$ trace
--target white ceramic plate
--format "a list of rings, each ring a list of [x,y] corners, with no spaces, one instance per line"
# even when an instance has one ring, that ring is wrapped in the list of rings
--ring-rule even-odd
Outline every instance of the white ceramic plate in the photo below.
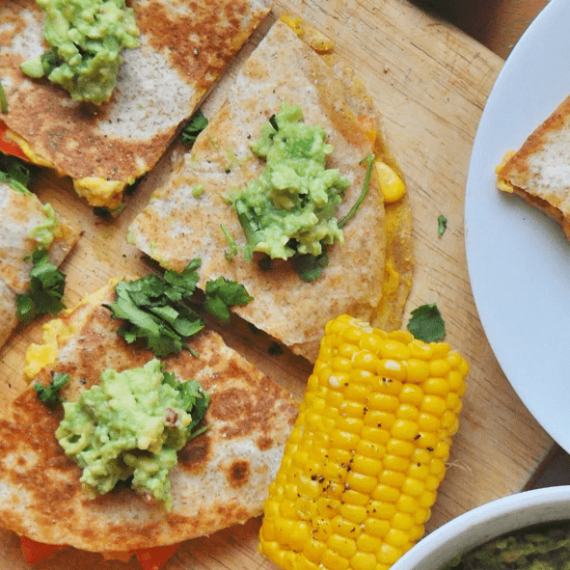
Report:
[[[488,99],[475,140],[468,175],[465,215],[467,261],[475,300],[486,334],[505,374],[524,403],[545,429],[566,451],[570,453],[570,245],[557,224],[516,196],[504,194],[496,189],[494,170],[507,150],[519,148],[526,138],[557,106],[570,92],[570,1],[552,0],[524,34],[506,62]]]

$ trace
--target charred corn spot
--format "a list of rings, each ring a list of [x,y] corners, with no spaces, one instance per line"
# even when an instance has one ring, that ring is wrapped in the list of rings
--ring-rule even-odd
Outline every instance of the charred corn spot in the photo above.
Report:
[[[264,507],[265,516],[260,533],[260,551],[283,568],[331,570],[386,570],[423,535],[439,485],[445,475],[453,434],[457,430],[468,369],[466,362],[445,343],[422,343],[404,331],[388,334],[345,315],[327,323],[321,350],[279,471]]]
[[[384,162],[377,160],[375,166],[385,202],[390,203],[395,202],[401,198],[405,194],[406,188],[404,182],[394,170]]]

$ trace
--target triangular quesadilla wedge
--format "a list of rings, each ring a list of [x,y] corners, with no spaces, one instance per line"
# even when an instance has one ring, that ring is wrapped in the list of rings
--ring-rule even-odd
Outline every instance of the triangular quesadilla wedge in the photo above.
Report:
[[[230,61],[270,10],[270,0],[199,0],[195,2],[178,2],[174,0],[134,0],[132,4],[140,34],[140,47],[123,50],[117,85],[110,100],[99,106],[73,101],[67,92],[43,79],[34,81],[20,71],[19,64],[43,53],[45,46],[42,39],[43,13],[32,0],[0,0],[0,77],[7,99],[7,112],[0,114],[0,150],[3,140],[16,145],[31,162],[54,168],[59,174],[70,176],[77,191],[93,206],[104,206],[115,210],[121,203],[123,190],[155,165],[177,132],[180,124],[192,115],[199,103]]]
[[[375,116],[360,116],[361,109],[369,109],[369,101],[351,105],[363,96],[347,92],[348,75],[344,76],[299,38],[287,24],[277,21],[242,68],[222,107],[198,138],[191,152],[174,170],[168,182],[156,190],[149,204],[129,228],[129,240],[165,267],[180,270],[197,254],[202,258],[201,283],[217,275],[225,275],[245,285],[255,300],[246,307],[235,308],[235,312],[309,360],[315,360],[324,323],[344,311],[373,322],[382,294],[386,245],[384,203],[377,176],[373,169],[367,196],[353,218],[343,227],[344,243],[329,247],[329,263],[319,278],[311,282],[302,281],[289,261],[275,260],[270,272],[238,255],[228,260],[228,240],[221,228],[221,224],[240,246],[244,246],[243,232],[236,213],[226,199],[228,191],[242,187],[260,174],[264,163],[251,155],[250,141],[257,139],[264,124],[286,103],[300,106],[307,124],[322,126],[333,149],[326,166],[338,169],[350,182],[338,211],[339,219],[346,214],[360,197],[367,170],[360,162],[376,150],[382,136],[375,137]],[[406,229],[404,240],[411,244],[411,232]],[[199,186],[201,193],[192,192]]]
[[[497,183],[500,190],[518,195],[531,205],[536,207],[559,223],[566,237],[570,242],[570,97],[568,97],[558,107],[526,140],[518,151],[508,153],[503,163],[497,169],[498,179]]]
[[[17,324],[16,296],[25,293],[30,281],[30,270],[34,267],[30,255],[40,247],[44,247],[49,253],[49,261],[56,266],[59,266],[80,237],[81,229],[76,225],[68,222],[56,214],[49,204],[42,204],[36,195],[23,189],[17,191],[7,183],[0,182],[0,259],[0,313],[3,317],[0,329],[0,346],[4,343]]]
[[[194,537],[205,535],[260,514],[269,485],[279,466],[285,444],[297,414],[297,407],[286,392],[226,345],[216,333],[202,331],[192,340],[192,348],[199,352],[199,358],[184,351],[163,361],[167,371],[175,374],[178,381],[196,379],[212,398],[202,423],[208,426],[205,432],[188,442],[178,453],[178,462],[170,473],[172,506],[170,510],[123,484],[108,493],[89,499],[80,484],[81,468],[64,453],[55,435],[63,415],[62,404],[45,405],[32,386],[14,400],[0,426],[0,525],[34,541],[52,545],[69,545],[79,549],[114,556],[120,552],[128,554],[141,549],[173,544]],[[75,308],[44,327],[44,345],[31,345],[28,351],[28,365],[38,361],[40,370],[33,382],[48,386],[56,374],[69,374],[70,380],[59,392],[64,401],[77,401],[81,393],[100,383],[100,376],[107,368],[120,372],[143,366],[153,359],[152,352],[129,347],[116,332],[122,321],[112,319],[105,305],[114,299],[111,285],[89,296]]]

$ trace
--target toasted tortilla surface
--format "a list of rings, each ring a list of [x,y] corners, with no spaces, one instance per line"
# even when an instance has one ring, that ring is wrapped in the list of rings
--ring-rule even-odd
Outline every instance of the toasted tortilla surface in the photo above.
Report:
[[[5,183],[0,183],[0,346],[2,346],[18,323],[16,305],[16,296],[26,291],[29,283],[29,273],[34,264],[27,258],[37,247],[38,243],[29,236],[30,231],[44,220],[43,205],[35,195],[17,192]],[[59,266],[80,237],[81,230],[78,225],[70,223],[58,215],[58,226],[52,243],[49,248],[49,258],[52,263]]]
[[[8,416],[0,421],[0,525],[17,533],[48,544],[67,544],[86,551],[121,551],[175,543],[211,533],[260,514],[267,490],[279,466],[284,446],[297,414],[297,408],[288,394],[227,346],[215,332],[202,332],[191,343],[200,355],[197,359],[187,351],[165,360],[167,370],[175,373],[180,380],[197,379],[211,395],[211,402],[204,421],[210,427],[204,434],[190,441],[178,454],[179,462],[171,473],[173,508],[167,513],[160,504],[149,504],[126,485],[93,500],[86,497],[81,488],[79,467],[65,455],[54,434],[62,417],[62,405],[45,406],[31,387],[21,394],[10,407]],[[108,367],[119,371],[141,366],[153,357],[151,352],[128,346],[115,332],[122,322],[111,319],[110,312],[99,303],[85,302],[64,316],[61,330],[74,332],[60,337],[58,356],[54,364],[43,369],[35,380],[45,384],[50,383],[52,371],[71,374],[71,382],[60,392],[63,398],[76,401],[80,392],[99,382],[100,374]],[[106,292],[100,302],[113,298]]]
[[[44,46],[42,39],[43,13],[32,0],[0,0],[0,75],[6,94],[9,112],[0,116],[7,126],[27,143],[33,154],[64,175],[69,175],[92,205],[115,207],[120,203],[122,189],[153,167],[177,132],[180,124],[190,116],[229,62],[270,10],[270,0],[199,0],[191,2],[176,0],[132,0],[140,33],[140,48],[124,50],[116,88],[110,101],[99,106],[72,101],[67,92],[45,80],[31,80],[18,69],[22,62],[43,52]],[[106,181],[113,189],[103,192],[100,188]]]
[[[330,261],[321,278],[309,283],[301,281],[290,262],[274,260],[272,271],[260,269],[255,256],[253,262],[245,261],[241,255],[229,260],[225,257],[229,245],[220,226],[224,225],[240,246],[244,244],[243,232],[235,213],[225,198],[227,193],[243,186],[262,171],[263,162],[253,156],[249,147],[250,140],[259,137],[262,125],[279,109],[282,102],[300,105],[307,123],[322,125],[334,149],[326,165],[349,179],[350,184],[338,213],[339,218],[345,215],[359,197],[364,182],[365,167],[359,163],[374,150],[373,141],[367,136],[344,94],[344,86],[331,67],[282,22],[276,22],[241,70],[225,104],[198,138],[191,152],[174,170],[169,180],[155,192],[148,207],[136,218],[129,231],[130,239],[143,251],[168,268],[182,270],[193,257],[200,257],[202,261],[200,286],[208,279],[223,276],[241,282],[255,299],[245,307],[236,308],[235,312],[309,360],[315,360],[326,321],[344,312],[370,321],[380,299],[385,256],[384,206],[377,178],[373,175],[368,194],[356,216],[343,228],[345,244],[329,247]],[[205,191],[198,197],[192,196],[192,188],[201,184]]]

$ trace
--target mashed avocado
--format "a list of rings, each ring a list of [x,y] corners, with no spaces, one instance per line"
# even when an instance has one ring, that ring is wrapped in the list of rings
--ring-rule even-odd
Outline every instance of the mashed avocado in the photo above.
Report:
[[[84,391],[76,402],[63,402],[64,417],[56,432],[56,436],[67,455],[74,459],[83,470],[81,480],[85,491],[92,496],[110,492],[119,481],[125,481],[132,478],[131,487],[148,497],[164,502],[167,511],[172,505],[169,474],[177,462],[177,452],[193,437],[202,431],[191,432],[203,417],[209,403],[209,396],[196,381],[178,382],[172,374],[164,371],[159,360],[153,359],[143,367],[119,372],[108,368],[101,376],[101,384]]]
[[[570,523],[566,522],[545,526],[535,527],[504,536],[485,544],[457,557],[445,566],[443,570],[570,570]]]
[[[51,47],[42,55],[23,63],[20,67],[22,71],[31,77],[38,78],[45,76],[52,82],[60,85],[69,92],[73,100],[88,101],[98,104],[109,100],[115,85],[121,59],[120,52],[123,48],[134,48],[140,45],[138,38],[139,32],[135,22],[134,10],[125,6],[125,0],[35,0],[46,13],[44,37]]]
[[[254,154],[266,162],[265,168],[257,178],[251,181],[233,197],[233,203],[247,241],[246,258],[251,258],[252,252],[264,252],[271,258],[287,259],[297,255],[320,256],[324,251],[324,246],[343,241],[343,234],[335,214],[349,181],[341,177],[338,170],[325,168],[327,157],[332,153],[333,147],[325,142],[327,135],[321,126],[305,124],[303,114],[298,105],[287,106],[284,102],[280,112],[275,115],[263,126],[260,139],[250,145]]]
[[[34,240],[38,243],[38,247],[41,247],[45,249],[49,248],[53,241],[58,228],[58,220],[54,210],[50,203],[46,203],[42,208],[44,215],[43,221],[38,224],[28,233],[28,237]]]

